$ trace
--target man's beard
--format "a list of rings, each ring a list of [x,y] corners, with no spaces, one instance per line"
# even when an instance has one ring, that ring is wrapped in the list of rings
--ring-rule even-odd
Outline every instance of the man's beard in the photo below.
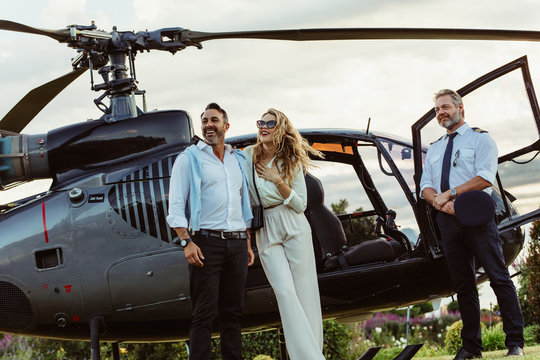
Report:
[[[455,126],[461,122],[462,118],[458,110],[453,115],[439,122],[440,125],[448,130],[452,130]]]
[[[208,128],[204,130],[203,134],[204,140],[207,144],[211,146],[215,146],[219,144],[220,140],[224,138],[225,129],[223,127],[221,130],[217,130],[216,126],[211,128]],[[213,138],[208,138],[206,137],[206,133],[208,130],[213,131],[215,132],[215,136],[211,137]]]

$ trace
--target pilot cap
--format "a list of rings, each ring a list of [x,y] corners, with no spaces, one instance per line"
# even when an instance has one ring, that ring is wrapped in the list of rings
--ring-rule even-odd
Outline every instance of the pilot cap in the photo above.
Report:
[[[457,197],[454,204],[454,208],[456,216],[459,222],[467,226],[477,226],[485,224],[492,220],[495,214],[495,207],[490,195],[483,191],[476,190],[472,191],[466,192]]]

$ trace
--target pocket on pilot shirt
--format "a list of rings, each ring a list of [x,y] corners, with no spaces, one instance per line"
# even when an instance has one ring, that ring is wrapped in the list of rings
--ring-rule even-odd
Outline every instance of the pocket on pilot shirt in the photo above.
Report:
[[[470,170],[473,170],[474,166],[474,160],[475,154],[474,149],[470,148],[461,148],[463,149],[459,149],[459,154],[458,158],[456,162],[456,166],[461,166],[466,168]]]
[[[429,161],[428,165],[431,167],[437,166],[439,164],[441,157],[440,155],[436,155],[436,156],[431,157],[431,159],[429,159]]]

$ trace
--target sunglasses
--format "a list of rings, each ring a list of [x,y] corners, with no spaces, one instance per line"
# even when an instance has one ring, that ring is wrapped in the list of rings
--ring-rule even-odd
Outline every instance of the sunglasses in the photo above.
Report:
[[[258,128],[261,129],[265,126],[269,129],[271,129],[275,127],[277,123],[277,121],[275,120],[263,121],[265,120],[257,120],[256,123]]]

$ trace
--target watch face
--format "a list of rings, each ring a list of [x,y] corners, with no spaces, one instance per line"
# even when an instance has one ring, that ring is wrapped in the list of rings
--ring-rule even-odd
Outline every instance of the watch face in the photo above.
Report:
[[[184,239],[180,241],[182,242],[180,243],[182,247],[185,247],[186,246],[188,242]]]

